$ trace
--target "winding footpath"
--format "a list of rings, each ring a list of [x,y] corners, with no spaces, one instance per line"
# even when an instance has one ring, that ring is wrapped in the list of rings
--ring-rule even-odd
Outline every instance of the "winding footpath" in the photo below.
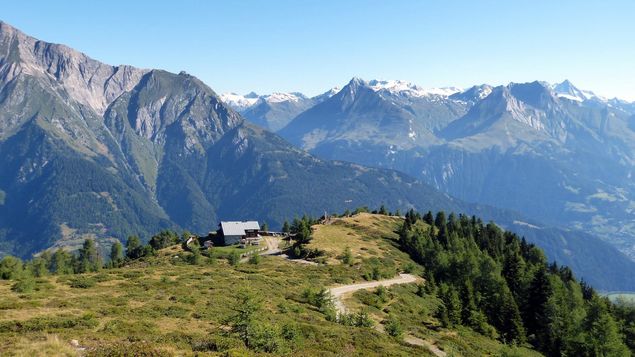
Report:
[[[363,283],[353,284],[330,288],[329,291],[332,295],[334,304],[339,315],[347,313],[347,310],[343,302],[343,297],[356,291],[376,288],[380,286],[387,287],[393,285],[415,283],[422,280],[415,275],[402,273],[396,278],[378,281]],[[425,347],[437,357],[446,357],[447,353],[441,350],[434,344],[430,342],[411,335],[407,335],[403,337],[405,342],[411,344]]]
[[[422,279],[410,274],[401,273],[398,278],[363,283],[353,284],[330,288],[329,291],[333,297],[333,300],[338,313],[343,314],[347,311],[345,306],[343,303],[343,295],[355,292],[355,291],[375,288],[380,286],[387,287],[393,285],[414,283]]]

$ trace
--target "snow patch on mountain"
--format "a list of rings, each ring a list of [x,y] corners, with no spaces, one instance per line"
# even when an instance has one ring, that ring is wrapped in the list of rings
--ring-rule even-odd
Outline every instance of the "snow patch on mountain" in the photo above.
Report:
[[[394,95],[418,97],[435,96],[440,96],[447,97],[461,91],[460,89],[454,87],[438,88],[424,88],[406,81],[398,80],[372,80],[367,83],[369,88],[377,92],[384,91]]]
[[[243,112],[259,103],[265,102],[270,103],[297,102],[308,99],[307,97],[300,93],[289,93],[277,92],[265,95],[258,95],[253,92],[245,95],[241,95],[234,93],[226,93],[220,95],[221,100],[239,112]]]
[[[286,93],[276,92],[271,94],[261,96],[260,99],[264,101],[269,103],[292,102],[297,102],[307,98],[303,94],[297,93]]]
[[[258,101],[260,97],[256,95],[249,95],[252,93],[245,95],[241,95],[234,93],[225,93],[220,95],[221,101],[228,105],[239,112],[244,110],[254,105]]]
[[[330,98],[341,91],[342,87],[336,86],[323,93],[318,95],[314,97],[311,98],[318,103],[320,103]]]
[[[479,87],[478,92],[477,94],[479,99],[483,99],[490,95],[492,92],[492,88],[493,87],[484,85]]]
[[[558,97],[567,99],[579,102],[583,102],[587,100],[596,99],[604,102],[607,99],[597,95],[594,92],[586,90],[582,90],[576,87],[568,80],[564,80],[562,83],[551,84],[551,89],[555,92]]]

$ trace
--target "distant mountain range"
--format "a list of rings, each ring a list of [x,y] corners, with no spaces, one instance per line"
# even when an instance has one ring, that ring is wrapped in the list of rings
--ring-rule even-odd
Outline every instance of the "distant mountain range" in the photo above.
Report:
[[[524,161],[514,161],[507,150],[523,153],[520,146],[510,144],[535,137],[556,148],[559,126],[542,124],[550,132],[523,136],[518,132],[499,141],[509,146],[470,142],[475,135],[500,132],[498,121],[516,120],[514,115],[537,115],[539,109],[524,102],[529,99],[561,115],[562,107],[588,115],[583,120],[592,122],[604,112],[599,104],[587,113],[579,101],[563,101],[557,96],[535,98],[516,88],[479,86],[463,92],[456,89],[426,90],[398,81],[352,81],[345,87],[310,99],[299,94],[223,98],[261,126],[245,122],[242,116],[225,104],[213,90],[193,76],[149,69],[106,65],[68,47],[39,41],[0,21],[0,243],[0,255],[13,254],[24,257],[51,247],[78,247],[85,238],[95,238],[101,250],[107,250],[112,242],[137,233],[145,239],[162,228],[173,227],[204,233],[215,228],[219,219],[257,219],[276,227],[300,212],[318,216],[325,211],[340,212],[360,206],[379,207],[382,203],[391,209],[445,210],[473,214],[523,232],[531,240],[545,246],[550,257],[569,266],[600,289],[635,289],[635,264],[612,247],[592,236],[544,226],[541,222],[510,210],[494,208],[496,204],[523,211],[518,197],[488,197],[487,183],[500,186],[500,196],[508,195],[513,183],[503,184],[512,175],[521,189],[532,189],[529,178],[518,174]],[[584,204],[621,201],[631,191],[606,188]],[[569,160],[551,170],[538,168],[550,181],[563,171],[574,171],[575,153],[569,152]],[[567,191],[587,195],[596,182],[582,176]],[[588,155],[629,153],[630,144],[592,149]],[[332,161],[311,155],[262,127],[279,128],[286,139],[321,156],[351,161]],[[555,188],[546,185],[544,193],[525,192],[527,196],[535,195],[541,205],[547,205]],[[502,115],[491,122],[480,117],[487,106],[494,106]],[[405,173],[422,178],[444,190],[480,204],[456,199]],[[614,166],[607,161],[597,175],[611,176]],[[630,128],[603,125],[612,132],[630,133]],[[527,216],[541,217],[530,204]],[[511,114],[503,109],[513,104],[520,108]],[[488,103],[499,96],[506,104]],[[473,174],[469,169],[477,170],[473,180],[461,181]],[[480,120],[476,127],[462,119]],[[562,224],[555,216],[545,221]],[[554,90],[535,84],[551,95]],[[588,133],[580,127],[575,136]],[[507,176],[495,170],[510,169]],[[546,208],[548,214],[562,207]],[[454,189],[463,185],[469,193]],[[590,264],[601,259],[605,265]],[[620,207],[601,217],[609,217]],[[605,113],[618,113],[615,107]]]
[[[271,131],[277,131],[283,128],[294,118],[299,114],[329,98],[340,90],[338,88],[334,88],[322,94],[311,98],[299,93],[275,93],[267,95],[257,95],[254,91],[244,96],[233,93],[220,94],[220,99],[234,109],[251,122]]]
[[[359,205],[377,206],[384,204],[391,208],[432,207],[460,210],[467,206],[403,174],[346,163],[320,160],[292,146],[276,135],[244,122],[240,115],[224,105],[215,93],[199,80],[189,75],[103,64],[65,46],[46,43],[27,36],[6,24],[0,23],[0,156],[2,201],[0,205],[0,248],[1,252],[24,256],[52,246],[77,246],[87,237],[96,238],[103,247],[130,234],[141,234],[144,238],[164,227],[180,227],[202,233],[214,229],[219,219],[258,219],[276,227],[299,212],[317,215],[327,210],[340,211]]]
[[[567,80],[556,85],[543,82],[514,83],[504,86],[479,85],[463,90],[452,88],[427,90],[403,81],[365,81],[355,77],[340,92],[302,112],[278,133],[294,144],[322,158],[344,160],[376,167],[396,169],[414,176],[447,193],[467,201],[492,205],[517,211],[540,222],[590,232],[613,244],[631,257],[635,257],[635,189],[632,178],[635,155],[635,103],[617,99],[607,99],[588,91],[579,89]]]

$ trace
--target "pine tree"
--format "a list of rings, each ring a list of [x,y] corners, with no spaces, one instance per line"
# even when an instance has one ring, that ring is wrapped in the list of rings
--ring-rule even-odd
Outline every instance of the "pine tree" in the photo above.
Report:
[[[10,256],[5,256],[0,262],[0,279],[7,280],[14,279],[19,276],[22,272],[23,268],[23,264],[20,258]]]
[[[78,267],[77,271],[80,273],[89,272],[94,272],[99,270],[102,266],[102,261],[98,251],[94,242],[92,239],[86,239],[82,247],[79,251],[78,263]]]
[[[508,289],[503,289],[502,302],[500,306],[500,316],[502,324],[499,328],[503,341],[521,344],[525,341],[525,331],[519,309],[511,293]]]
[[[312,233],[308,219],[304,219],[300,221],[296,235],[296,241],[300,244],[308,244],[311,240],[312,238],[311,233]]]
[[[26,266],[26,270],[28,270],[32,276],[36,277],[40,277],[45,276],[49,273],[48,267],[49,263],[46,256],[41,255],[38,257],[34,257]]]
[[[527,307],[525,317],[525,324],[528,336],[533,336],[532,344],[540,350],[546,349],[549,343],[549,324],[550,320],[548,312],[548,305],[549,299],[553,293],[552,287],[548,277],[548,273],[545,266],[541,266],[536,272],[528,290]]]
[[[154,250],[159,250],[170,246],[178,243],[179,237],[177,233],[173,231],[166,229],[151,237],[149,244]]]
[[[127,241],[126,244],[126,254],[127,258],[131,259],[135,259],[139,258],[143,256],[143,247],[139,238],[140,237],[134,236],[129,236]]]
[[[526,266],[524,261],[520,255],[519,246],[513,244],[507,247],[503,264],[502,274],[515,299],[518,300],[525,295],[525,276]]]
[[[290,225],[289,225],[288,221],[285,220],[283,225],[282,230],[285,233],[290,233],[291,229]]]
[[[450,285],[443,284],[441,288],[441,298],[446,309],[449,322],[453,325],[457,324],[461,324],[462,304],[458,293],[454,287]]]
[[[631,355],[623,340],[616,323],[607,310],[606,303],[596,296],[591,301],[588,310],[587,316],[584,322],[585,331],[584,344],[586,351],[584,351],[586,355],[601,356],[622,356],[627,357]]]
[[[251,292],[243,291],[239,293],[237,304],[232,304],[235,314],[228,318],[226,322],[230,327],[230,331],[243,341],[245,345],[249,348],[253,347],[254,325],[261,309],[261,301],[257,299]]]
[[[117,241],[111,246],[110,259],[110,265],[113,267],[120,267],[123,262],[124,257],[122,244],[118,241]]]
[[[423,220],[423,221],[429,225],[433,225],[434,223],[434,219],[433,215],[431,211],[429,211],[424,215]]]
[[[74,266],[73,257],[71,254],[60,248],[55,251],[52,257],[49,265],[49,269],[52,273],[61,275],[66,274],[72,274],[74,271]]]
[[[434,223],[437,228],[437,229],[441,229],[441,227],[444,227],[444,229],[446,225],[446,221],[445,212],[441,211],[439,211],[436,216]]]

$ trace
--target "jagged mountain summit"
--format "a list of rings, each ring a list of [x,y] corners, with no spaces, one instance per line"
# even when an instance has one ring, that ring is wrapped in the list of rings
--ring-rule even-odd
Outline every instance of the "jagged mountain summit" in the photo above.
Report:
[[[496,205],[522,212],[540,221],[588,231],[601,236],[635,258],[635,229],[632,225],[634,211],[630,207],[635,204],[635,188],[631,182],[635,153],[635,118],[632,103],[615,99],[609,100],[578,88],[568,81],[553,85],[542,82],[518,83],[495,87],[480,85],[459,92],[424,96],[413,86],[400,81],[384,82],[381,89],[375,81],[368,82],[355,78],[339,94],[301,114],[279,133],[293,143],[325,158],[345,160],[403,171],[421,179],[448,193],[469,201]]]
[[[602,101],[606,101],[606,99],[597,95],[591,91],[581,90],[575,86],[568,80],[564,80],[563,82],[551,85],[550,86],[558,97],[564,98],[580,102],[583,102],[587,100],[596,99]]]
[[[222,101],[240,113],[245,118],[251,122],[264,128],[275,132],[281,129],[300,113],[329,98],[338,92],[339,88],[335,87],[317,96],[310,98],[299,92],[285,93],[274,93],[266,95],[258,95],[254,92],[244,95],[240,95],[233,93],[227,93],[219,95]]]
[[[386,82],[372,81],[368,82],[354,77],[339,93],[301,114],[280,131],[281,135],[295,144],[320,154],[321,150],[336,150],[343,153],[351,146],[355,149],[375,151],[381,145],[380,151],[389,155],[396,148],[408,149],[417,146],[424,146],[437,141],[433,131],[465,113],[467,109],[467,103],[449,100],[447,95],[437,92],[450,93],[455,91],[429,91],[405,82],[397,81]],[[353,157],[341,157],[340,159],[355,161]],[[372,158],[378,153],[370,152]],[[369,164],[377,164],[374,160]]]
[[[370,168],[348,163],[324,161],[293,147],[276,135],[244,121],[238,113],[226,106],[213,90],[193,76],[124,66],[108,66],[65,46],[46,43],[28,36],[2,22],[0,26],[0,244],[0,254],[28,255],[50,247],[76,247],[86,238],[95,238],[101,249],[134,233],[146,237],[162,228],[179,227],[202,233],[214,229],[219,219],[258,219],[275,227],[299,213],[318,215],[326,211],[340,211],[358,205],[378,206],[382,204],[403,210],[412,207],[466,211],[476,208],[457,201],[401,173]]]
[[[405,174],[345,162],[320,159],[294,147],[277,135],[244,121],[241,115],[226,105],[213,90],[196,78],[185,73],[175,74],[164,71],[103,64],[63,45],[50,44],[30,37],[2,22],[0,26],[0,169],[0,255],[11,254],[26,256],[50,247],[77,247],[87,238],[94,238],[101,249],[106,250],[112,242],[136,233],[145,238],[163,228],[174,227],[201,233],[214,229],[220,219],[257,219],[274,227],[300,213],[319,215],[325,211],[338,212],[361,205],[376,207],[382,204],[393,209],[445,210],[478,215],[510,227],[527,230],[524,234],[531,240],[547,246],[550,256],[570,265],[589,281],[606,288],[628,289],[635,284],[622,276],[634,270],[631,262],[607,245],[590,237],[544,227],[516,213],[457,200]],[[340,110],[339,118],[327,121],[330,129],[349,128],[349,134],[357,137],[355,125],[373,132],[373,124],[406,133],[408,139],[393,142],[396,146],[406,142],[413,148],[430,144],[420,138],[425,133],[439,145],[445,140],[435,134],[475,106],[469,100],[452,100],[449,93],[432,93],[414,99],[404,96],[401,103],[410,103],[409,109],[402,110],[386,87],[375,90],[362,80],[354,80],[346,87],[323,96],[322,101],[305,112],[318,108],[325,113],[332,109]],[[599,270],[575,259],[588,256],[612,263]],[[377,121],[362,109],[369,104],[392,117]],[[426,105],[446,117],[428,113],[429,122],[407,113],[425,113]],[[357,113],[360,124],[346,124],[347,113]]]

